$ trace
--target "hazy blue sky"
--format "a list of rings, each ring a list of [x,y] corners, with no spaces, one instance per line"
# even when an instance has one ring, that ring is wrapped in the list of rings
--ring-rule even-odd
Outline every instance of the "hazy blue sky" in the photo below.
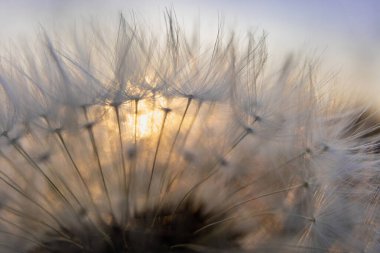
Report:
[[[359,82],[379,87],[380,73],[380,28],[380,1],[376,0],[213,0],[135,0],[103,0],[0,0],[0,37],[4,42],[9,38],[33,31],[40,24],[65,23],[68,19],[75,20],[88,16],[97,16],[101,20],[112,20],[120,10],[126,12],[132,10],[148,22],[162,18],[162,13],[165,7],[174,7],[181,23],[188,24],[193,24],[199,21],[203,29],[210,29],[210,35],[214,31],[219,16],[223,14],[227,29],[236,29],[241,32],[248,29],[257,30],[265,30],[268,34],[269,45],[274,55],[291,52],[308,54],[314,52],[326,59],[326,63],[343,72],[348,81],[359,86]]]

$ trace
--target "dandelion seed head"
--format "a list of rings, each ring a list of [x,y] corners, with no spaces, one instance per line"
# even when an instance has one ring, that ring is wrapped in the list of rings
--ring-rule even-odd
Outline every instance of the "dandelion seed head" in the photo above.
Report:
[[[248,34],[244,40],[233,33],[226,37],[220,27],[212,44],[203,44],[198,37],[193,40],[182,30],[174,14],[168,10],[165,14],[166,36],[153,37],[133,17],[131,21],[121,15],[113,32],[96,27],[82,35],[73,32],[72,38],[57,37],[43,30],[36,52],[30,44],[19,52],[21,60],[10,58],[0,65],[0,165],[0,251],[32,253],[89,252],[366,252],[376,252],[379,246],[379,190],[377,149],[379,141],[377,119],[371,116],[368,106],[350,106],[348,102],[337,104],[324,94],[327,86],[320,87],[313,61],[297,65],[297,59],[286,58],[281,69],[274,71],[267,67],[266,35]]]

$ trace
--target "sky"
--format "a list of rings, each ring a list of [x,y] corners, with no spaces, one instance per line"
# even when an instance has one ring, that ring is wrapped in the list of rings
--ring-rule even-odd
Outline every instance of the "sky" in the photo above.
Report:
[[[269,52],[273,59],[289,54],[316,55],[322,59],[326,68],[340,73],[343,81],[348,85],[363,86],[363,89],[380,91],[380,16],[380,1],[374,0],[248,0],[129,0],[10,0],[0,0],[0,43],[33,33],[40,24],[46,26],[76,21],[90,16],[105,22],[114,21],[120,11],[127,13],[132,11],[150,24],[163,22],[162,15],[166,7],[174,8],[180,23],[189,28],[195,24],[199,25],[206,36],[214,36],[219,18],[223,17],[226,29],[236,31],[243,35],[247,30],[264,31],[268,34],[268,42]]]

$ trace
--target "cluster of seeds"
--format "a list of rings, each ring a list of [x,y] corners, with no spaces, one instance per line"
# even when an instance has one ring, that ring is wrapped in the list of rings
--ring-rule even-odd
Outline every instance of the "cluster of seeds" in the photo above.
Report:
[[[179,26],[174,14],[167,12],[165,36],[155,36],[134,21],[129,22],[121,15],[115,33],[98,28],[88,29],[83,33],[71,32],[72,39],[41,33],[37,44],[25,45],[17,52],[11,51],[0,59],[0,252],[56,253],[216,252],[380,252],[379,224],[379,170],[377,122],[366,106],[358,108],[343,102],[322,89],[311,62],[300,67],[291,58],[287,59],[279,70],[266,74],[267,53],[265,43],[266,37],[249,34],[244,38],[225,36],[221,27],[213,44],[202,43],[198,36],[189,37]]]

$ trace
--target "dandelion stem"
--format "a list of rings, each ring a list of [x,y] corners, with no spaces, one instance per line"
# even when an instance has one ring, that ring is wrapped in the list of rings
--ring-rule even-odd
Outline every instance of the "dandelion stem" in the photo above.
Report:
[[[221,216],[219,215],[224,214],[245,204],[258,199],[269,196],[284,192],[285,192],[299,188],[304,187],[308,184],[305,183],[301,183],[303,184],[299,184],[285,188],[271,192],[259,195],[254,197],[240,202],[228,208],[214,216],[209,219],[211,219],[214,217]]]
[[[138,129],[137,125],[138,121],[138,109],[139,99],[135,99],[135,101],[134,99],[135,103],[134,120],[134,143],[136,149],[137,143],[137,135]]]
[[[176,213],[176,212],[181,205],[190,195],[194,190],[204,183],[214,175],[218,172],[218,167],[215,167],[220,163],[220,159],[214,166],[212,166],[213,168],[209,174],[204,178],[197,183],[192,187],[190,189],[184,196],[180,201],[176,208],[175,209],[174,213]],[[227,153],[227,154],[233,150],[250,132],[248,131],[245,132],[247,133],[241,134],[243,135],[236,140],[238,141],[235,141],[231,148]],[[224,160],[224,157],[223,158]]]
[[[132,190],[134,187],[134,176],[137,164],[137,160],[138,152],[137,147],[138,126],[139,106],[138,108],[139,103],[139,99],[135,99],[134,102],[135,107],[134,114],[134,147],[133,154],[130,155],[131,159],[132,158],[130,163],[129,170],[128,190],[128,202],[131,206],[132,202]]]
[[[187,100],[187,103],[184,111],[181,118],[180,123],[177,130],[172,144],[170,148],[168,157],[166,160],[164,167],[167,171],[169,168],[167,167],[169,167],[173,153],[175,145],[177,141],[180,131],[189,108],[192,101],[192,96],[189,96]],[[161,190],[164,184],[165,173],[162,177],[162,183]]]
[[[90,199],[90,202],[94,209],[99,220],[103,222],[103,221],[100,214],[98,209],[95,203],[91,192],[87,182],[86,181],[83,176],[70,151],[69,150],[65,140],[63,137],[61,128],[58,128],[53,131],[56,136],[61,144],[61,149],[62,147],[65,153],[68,157],[76,172],[81,182],[84,186],[87,193]],[[47,117],[43,117],[50,129],[53,129]],[[83,206],[82,209],[84,210]]]
[[[13,141],[11,141],[12,144],[16,151],[23,156],[26,161],[41,174],[48,183],[54,190],[62,199],[65,202],[70,206],[74,214],[76,214],[75,208],[72,205],[65,196],[59,189],[57,186],[42,169],[29,155],[22,147],[15,142]]]
[[[197,117],[201,108],[202,104],[203,104],[202,101],[199,101],[199,102],[193,117],[187,130],[185,134],[185,136],[181,144],[178,145],[183,147],[182,148],[183,150],[186,144],[187,140],[187,139],[191,131]],[[166,193],[169,191],[172,185],[178,177],[182,174],[185,169],[182,169],[176,173],[169,182],[166,188]]]
[[[193,234],[197,234],[208,228],[212,227],[213,226],[219,225],[219,224],[231,221],[238,219],[248,219],[265,215],[275,214],[277,212],[270,211],[267,211],[263,212],[257,213],[253,215],[249,215],[248,217],[232,216],[232,217],[225,218],[221,220],[216,221],[203,226],[194,232]]]
[[[32,217],[25,213],[21,211],[15,209],[9,206],[3,206],[3,208],[2,210],[6,211],[23,219],[26,219],[30,221],[41,225],[46,227],[46,228],[50,229],[59,235],[70,240],[70,239],[67,234],[66,234],[59,230],[54,227],[46,222],[46,218],[45,220],[41,220],[35,217]],[[60,224],[58,223],[57,223],[58,225]],[[60,227],[63,228],[65,227]]]
[[[187,141],[189,135],[197,118],[200,111],[201,107],[203,103],[203,101],[199,101],[195,112],[193,117],[192,118],[192,119],[186,132],[184,138],[182,142],[182,147],[184,148]]]
[[[0,155],[12,168],[24,181],[24,182],[28,182],[28,180],[24,173],[21,172],[18,166],[15,165],[4,153],[0,151]],[[52,205],[52,204],[51,200],[50,202],[46,195],[43,194],[38,188],[33,185],[34,190],[42,197],[44,201],[50,205]],[[18,185],[16,184],[15,184],[13,185]]]
[[[149,181],[148,186],[148,190],[147,194],[149,195],[150,190],[153,177],[155,169],[157,157],[159,149],[161,143],[161,139],[163,134],[164,128],[168,113],[170,112],[170,109],[166,108],[164,108],[164,116],[162,122],[158,139],[156,147],[154,156],[153,161],[150,178]]]
[[[42,242],[37,240],[34,236],[30,237],[25,236],[21,235],[18,234],[14,232],[4,231],[0,230],[0,234],[5,234],[22,239],[34,243],[40,247],[44,247],[44,248],[46,247]],[[25,232],[24,230],[21,231]]]
[[[1,217],[0,216],[0,220],[4,222],[5,223],[10,224],[10,225],[15,227],[21,231],[23,231],[25,233],[30,235],[33,241],[39,244],[40,244],[40,246],[42,245],[40,240],[38,240],[38,239],[35,235],[35,234],[21,226],[16,224],[15,223]],[[4,231],[0,231],[0,233],[9,233],[5,231]],[[16,234],[12,234],[15,235],[16,237]]]
[[[81,107],[83,108],[84,114],[87,122],[86,129],[89,135],[90,140],[91,144],[97,163],[102,182],[105,192],[108,203],[110,209],[111,215],[114,219],[114,214],[110,197],[108,188],[105,179],[102,166],[100,160],[100,158],[93,130],[93,123],[90,123],[89,120],[86,107],[85,106]]]
[[[124,147],[122,137],[122,132],[121,128],[120,119],[119,105],[114,105],[113,108],[114,109],[117,121],[118,131],[118,138],[120,149],[120,153],[122,165],[122,191],[124,191],[126,195],[127,197],[128,195],[128,191],[126,179],[127,175],[126,174],[126,170],[124,152]],[[124,221],[124,211],[129,208],[127,208],[124,206],[129,204],[124,202],[123,201],[122,208],[122,218]]]
[[[8,182],[8,181],[1,177],[0,178],[1,182],[2,181],[14,190],[21,195],[26,199],[28,200],[33,204],[39,208],[43,211],[57,223],[60,227],[64,228],[63,224],[50,212],[44,207],[39,203],[31,198],[24,192],[19,189],[12,184]]]

